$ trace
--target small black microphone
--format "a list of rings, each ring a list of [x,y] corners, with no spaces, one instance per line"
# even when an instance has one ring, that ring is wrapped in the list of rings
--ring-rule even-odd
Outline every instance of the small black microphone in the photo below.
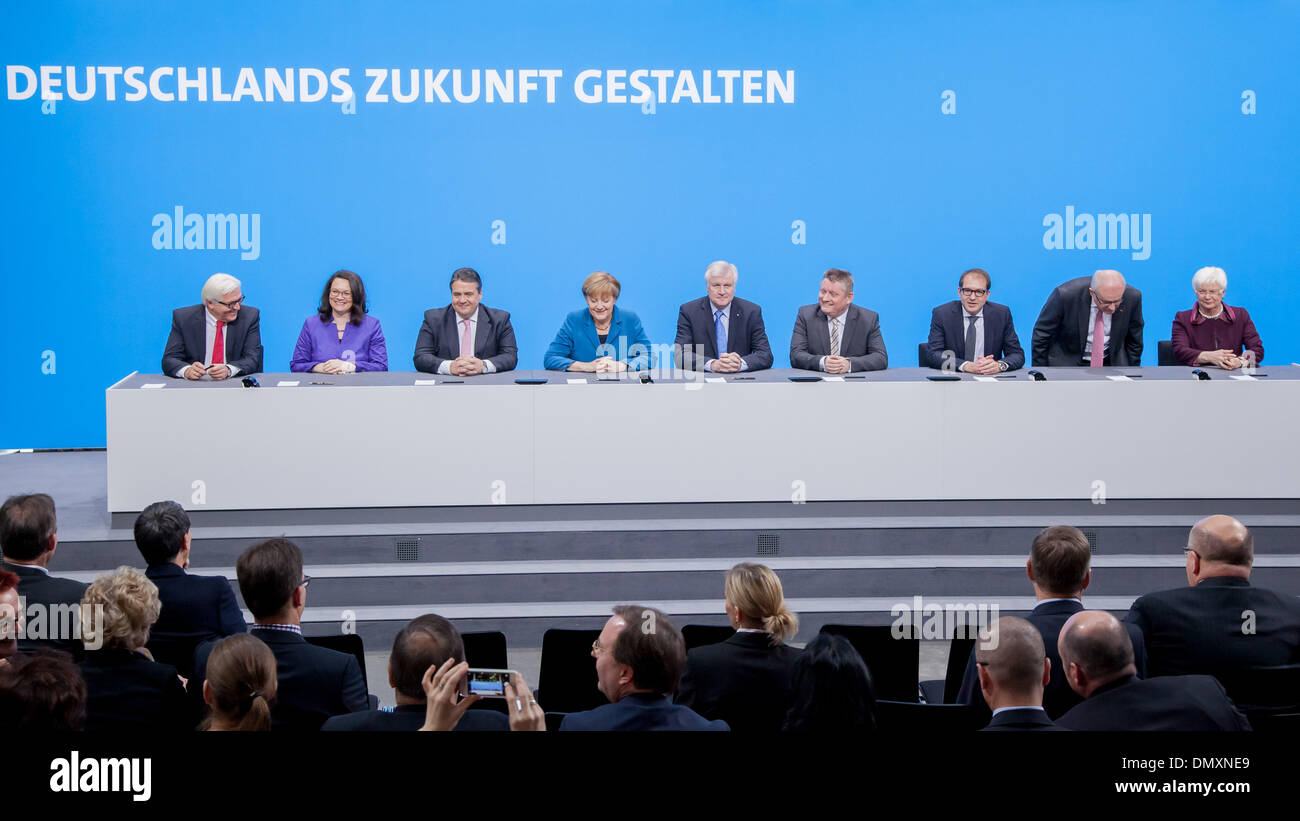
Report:
[[[1046,381],[1046,376],[1037,370],[1030,370],[1026,373],[1032,377],[1034,381]]]
[[[1195,369],[1191,372],[1196,376],[1198,380],[1206,381],[1211,379],[1210,375],[1206,372],[1200,369]]]

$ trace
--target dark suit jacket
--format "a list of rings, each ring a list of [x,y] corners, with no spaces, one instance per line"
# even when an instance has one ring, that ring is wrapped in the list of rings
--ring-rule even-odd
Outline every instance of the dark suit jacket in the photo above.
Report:
[[[992,717],[990,722],[981,732],[1011,731],[1062,731],[1066,729],[1056,725],[1043,710],[1028,708],[1024,709],[1008,709]]]
[[[290,631],[259,629],[255,624],[250,632],[270,648],[277,661],[277,694],[272,706],[272,730],[318,730],[328,717],[369,709],[369,700],[356,657],[309,644],[301,635]],[[207,659],[215,643],[209,642],[199,646],[196,652],[194,680],[201,684],[205,677]]]
[[[25,607],[40,605],[47,616],[42,627],[44,638],[24,638],[18,642],[19,652],[29,652],[40,647],[52,648],[70,653],[78,660],[83,656],[84,648],[81,639],[73,637],[74,624],[79,637],[79,609],[59,611],[68,614],[68,618],[49,618],[58,615],[47,609],[53,605],[64,606],[79,605],[87,585],[74,580],[55,577],[34,567],[3,562],[3,569],[16,574],[20,577],[17,591]],[[36,633],[36,624],[29,618],[27,628],[28,633]],[[58,632],[63,635],[51,638],[52,632]]]
[[[1114,731],[1247,731],[1251,729],[1247,719],[1234,705],[1219,682],[1210,676],[1192,675],[1139,679],[1131,677],[1105,685],[1057,720],[1057,725],[1073,730]]]
[[[1032,363],[1034,367],[1053,366],[1078,366],[1082,364],[1087,336],[1092,298],[1089,290],[1092,277],[1086,276],[1068,281],[1053,290],[1042,310],[1034,327],[1032,341]],[[1112,316],[1108,365],[1138,367],[1143,349],[1143,320],[1141,310],[1141,292],[1130,285],[1126,285],[1121,304]]]
[[[1185,587],[1143,595],[1134,602],[1126,620],[1140,627],[1146,639],[1150,659],[1147,673],[1152,676],[1197,674],[1216,675],[1222,672],[1250,667],[1300,663],[1300,599],[1251,586],[1248,580],[1225,577],[1205,578],[1195,587]],[[1254,633],[1242,633],[1248,623],[1242,612],[1248,610],[1254,613]]]
[[[321,726],[321,731],[417,731],[423,726],[426,715],[426,705],[397,705],[392,712],[369,710],[331,717]],[[469,709],[455,727],[454,731],[509,731],[509,720],[506,715],[492,710]]]
[[[876,312],[851,304],[846,311],[846,321],[840,347],[841,355],[851,360],[851,371],[884,370],[887,366],[887,353]],[[830,354],[830,336],[827,318],[818,304],[799,307],[791,341],[790,358],[792,367],[807,370],[818,370],[821,358]]]
[[[793,665],[802,650],[785,645],[771,646],[769,633],[738,633],[717,644],[696,647],[690,651],[674,703],[688,707],[707,719],[722,719],[735,731],[779,732],[792,699],[791,678]]]
[[[674,704],[662,695],[642,693],[632,693],[615,702],[587,711],[568,714],[561,723],[559,731],[642,731],[659,730],[682,731],[726,731],[730,727],[722,720],[709,721],[685,706]]]
[[[715,309],[707,296],[684,304],[680,307],[675,342],[675,350],[679,369],[703,371],[708,360],[718,358],[714,315]],[[739,354],[746,364],[747,371],[771,368],[773,360],[759,305],[734,297],[728,309],[727,351]],[[704,356],[696,356],[696,346],[702,348]]]
[[[198,645],[208,640],[246,632],[247,627],[227,578],[191,575],[175,564],[169,563],[164,565],[150,565],[144,573],[157,586],[162,607],[158,619],[151,629],[147,646],[157,662],[173,666],[188,679],[193,673],[194,651]]]
[[[195,362],[206,362],[210,352],[206,348],[206,305],[198,305],[174,309],[170,333],[160,366],[164,375],[173,376],[179,370]],[[226,364],[236,366],[241,376],[263,371],[263,350],[260,338],[259,310],[244,304],[234,321],[223,326],[226,352]]]
[[[148,660],[143,654],[122,649],[103,649],[87,652],[80,666],[87,688],[87,715],[85,729],[89,731],[189,731],[195,729],[199,719],[174,667]]]
[[[1057,645],[1060,632],[1067,620],[1074,614],[1085,608],[1079,600],[1046,602],[1036,607],[1025,618],[1042,633],[1046,656],[1051,661],[1050,681],[1044,691],[1043,706],[1049,718],[1057,719],[1083,699],[1067,683]],[[957,699],[961,703],[970,704],[982,715],[991,716],[991,712],[982,694],[976,669],[975,654],[972,649]],[[1149,671],[1143,633],[1134,624],[1126,624],[1134,652],[1135,665],[1140,678]]]
[[[460,354],[460,336],[457,329],[458,316],[450,304],[443,308],[426,310],[414,353],[414,366],[418,372],[436,373],[444,360],[457,358]],[[475,330],[474,357],[492,363],[497,372],[514,370],[517,364],[517,346],[509,312],[489,308],[481,303],[478,307],[479,315]]]
[[[943,368],[944,351],[952,351],[956,357],[954,365],[957,369],[972,359],[965,350],[967,315],[960,299],[933,308],[928,344],[929,365],[933,368]],[[986,302],[983,308],[984,342],[984,353],[1006,362],[1010,371],[1024,366],[1025,357],[1014,328],[1010,309],[1004,305]]]

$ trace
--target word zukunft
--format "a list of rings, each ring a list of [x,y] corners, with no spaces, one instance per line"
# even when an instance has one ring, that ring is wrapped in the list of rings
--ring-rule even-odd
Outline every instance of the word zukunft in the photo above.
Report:
[[[320,102],[327,97],[332,104],[362,99],[355,89],[364,88],[365,103],[503,103],[556,102],[556,86],[566,75],[559,69],[367,68],[358,73],[356,87],[350,68],[241,68],[227,72],[216,66],[44,66],[6,65],[7,100],[119,100],[135,102],[148,98],[160,102]],[[794,70],[752,69],[634,69],[585,69],[574,75],[572,95],[579,103],[694,104],[793,104],[795,100],[795,74]]]

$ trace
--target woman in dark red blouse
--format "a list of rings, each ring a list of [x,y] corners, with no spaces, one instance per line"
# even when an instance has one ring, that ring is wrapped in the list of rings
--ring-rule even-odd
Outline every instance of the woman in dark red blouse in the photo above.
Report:
[[[1181,363],[1188,366],[1211,365],[1230,370],[1262,363],[1264,352],[1262,342],[1248,313],[1244,308],[1229,306],[1222,301],[1228,280],[1222,268],[1205,267],[1198,270],[1193,277],[1193,285],[1198,300],[1191,309],[1177,313],[1173,322],[1171,337],[1174,354]]]

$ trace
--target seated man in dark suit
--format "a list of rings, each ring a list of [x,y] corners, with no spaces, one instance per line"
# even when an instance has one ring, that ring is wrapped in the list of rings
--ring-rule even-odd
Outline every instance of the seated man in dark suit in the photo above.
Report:
[[[736,266],[721,260],[708,265],[705,274],[707,296],[684,304],[680,307],[675,342],[675,357],[680,369],[724,373],[771,368],[773,358],[767,338],[760,308],[754,303],[734,297],[738,274]]]
[[[415,348],[414,364],[417,371],[447,375],[465,376],[514,370],[517,363],[517,347],[509,313],[481,305],[482,290],[480,275],[473,268],[460,268],[454,272],[450,283],[451,303],[443,308],[426,310]]]
[[[432,613],[416,618],[403,628],[395,638],[388,665],[389,683],[395,690],[396,706],[392,711],[370,710],[331,717],[322,727],[322,731],[417,731],[425,724],[427,704],[422,682],[425,673],[431,666],[439,667],[449,658],[458,663],[464,661],[464,645],[458,630],[450,621]],[[509,731],[508,718],[502,713],[485,709],[468,709],[453,729],[460,731]]]
[[[708,721],[685,706],[673,704],[669,698],[677,687],[685,660],[685,646],[681,634],[664,613],[654,609],[630,605],[617,606],[593,647],[599,688],[611,703],[592,710],[567,714],[560,726],[560,731],[729,730],[728,725],[722,720]]]
[[[1050,526],[1037,534],[1032,544],[1026,572],[1034,588],[1036,603],[1026,620],[1041,632],[1052,674],[1043,695],[1043,705],[1049,718],[1056,719],[1081,701],[1081,697],[1069,687],[1057,648],[1059,633],[1068,618],[1084,609],[1081,598],[1090,583],[1091,550],[1085,535],[1074,526]],[[972,651],[957,700],[971,705],[981,714],[989,710],[981,694],[975,656]],[[1142,633],[1133,625],[1127,625],[1138,677],[1144,677],[1147,663]]]
[[[980,686],[986,703],[993,709],[992,718],[985,731],[1023,731],[1060,730],[1048,717],[1042,706],[1044,689],[1050,680],[1051,663],[1046,657],[1042,636],[1036,628],[1027,621],[1014,617],[1000,617],[993,627],[996,643],[982,636],[975,648]]]
[[[1133,661],[1132,646],[1124,627],[1114,616],[1103,611],[1083,611],[1070,617],[1061,631],[1058,646],[1068,683],[1085,700],[1057,719],[1057,725],[1074,730],[1115,731],[1250,731],[1249,722],[1228,697],[1222,685],[1212,677],[1195,675],[1137,679]]]
[[[873,311],[853,305],[853,277],[848,271],[832,268],[826,272],[821,283],[818,303],[799,308],[791,340],[790,359],[792,367],[835,374],[862,371],[884,370],[887,366],[887,353],[879,325],[878,315]]]
[[[1003,305],[987,301],[991,288],[991,278],[984,269],[974,268],[963,273],[959,280],[959,299],[933,308],[928,345],[929,365],[933,368],[988,375],[1023,367],[1025,357],[1014,328],[1010,309]]]
[[[303,575],[301,550],[289,540],[278,538],[252,545],[239,556],[236,566],[241,595],[256,621],[250,632],[269,647],[276,658],[278,683],[276,699],[272,709],[272,729],[318,730],[328,717],[367,709],[369,700],[356,657],[307,643],[300,628],[309,578]],[[215,643],[209,642],[197,648],[193,679],[204,681],[207,656]]]
[[[172,326],[162,360],[162,373],[178,378],[222,380],[242,374],[261,372],[263,365],[263,351],[260,339],[260,323],[258,309],[244,305],[240,280],[227,274],[217,273],[208,279],[201,291],[202,304],[174,309]]]
[[[41,615],[29,618],[23,636],[18,642],[19,652],[29,652],[39,647],[46,647],[70,653],[79,660],[83,652],[80,630],[80,602],[87,586],[81,582],[51,576],[47,568],[54,555],[58,542],[55,502],[48,494],[10,496],[0,507],[0,552],[3,556],[3,569],[19,576],[18,593],[28,610]]]
[[[1253,539],[1248,529],[1234,518],[1218,514],[1197,522],[1190,532],[1185,552],[1188,587],[1147,594],[1135,601],[1126,620],[1142,628],[1150,657],[1148,673],[1153,676],[1193,674],[1217,675],[1247,668],[1300,663],[1300,599],[1250,585],[1253,558]]]
[[[1032,341],[1032,363],[1035,367],[1052,366],[1139,366],[1143,349],[1143,322],[1140,290],[1126,284],[1122,274],[1114,270],[1097,270],[1092,277],[1080,277],[1064,283],[1052,292],[1042,310],[1034,327]],[[1094,338],[1103,340],[1100,345],[1094,345]]]
[[[138,516],[134,524],[134,540],[147,564],[145,575],[156,585],[161,605],[160,615],[150,631],[147,646],[156,661],[174,666],[186,679],[192,675],[195,648],[202,642],[248,631],[228,580],[221,576],[199,576],[186,573],[191,556],[190,520],[183,508],[173,500],[151,504]]]

